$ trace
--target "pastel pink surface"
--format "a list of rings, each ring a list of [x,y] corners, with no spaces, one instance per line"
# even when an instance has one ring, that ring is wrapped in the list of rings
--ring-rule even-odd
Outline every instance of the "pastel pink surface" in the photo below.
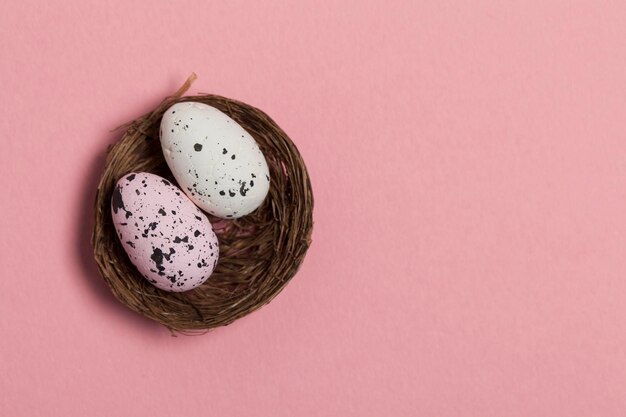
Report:
[[[43,2],[8,0],[0,5],[0,76],[3,83],[0,124],[0,185],[3,190],[0,243],[0,416],[220,415],[241,416],[622,416],[626,407],[626,218],[626,71],[626,3],[619,1],[410,1],[308,2],[180,1]],[[152,108],[164,96],[172,93],[193,70],[200,76],[190,92],[212,92],[241,100],[267,111],[296,142],[310,170],[316,199],[314,243],[298,275],[270,305],[232,325],[201,337],[178,337],[118,305],[96,272],[89,244],[95,189],[107,145],[120,135],[110,130]]]

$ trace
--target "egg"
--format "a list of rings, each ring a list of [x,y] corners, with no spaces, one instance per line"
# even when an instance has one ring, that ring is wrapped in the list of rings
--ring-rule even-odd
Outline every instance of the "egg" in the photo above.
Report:
[[[226,114],[211,106],[196,102],[183,102],[172,105],[163,115],[160,126],[160,140],[165,159],[178,183],[190,199],[199,207],[212,215],[223,218],[237,218],[250,213],[260,206],[267,195],[270,184],[270,178],[267,162],[257,143],[245,129]]]
[[[166,179],[150,173],[136,172],[125,175],[117,183],[112,194],[111,212],[114,225],[118,238],[131,261],[144,278],[156,287],[166,291],[181,292],[196,288],[208,279],[217,264],[219,256],[219,244],[211,224],[205,214],[194,205],[179,188]]]

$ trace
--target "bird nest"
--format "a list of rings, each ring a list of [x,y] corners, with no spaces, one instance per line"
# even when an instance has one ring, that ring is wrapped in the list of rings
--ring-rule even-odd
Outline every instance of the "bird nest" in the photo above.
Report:
[[[130,123],[119,140],[109,148],[103,172],[99,182],[95,205],[95,225],[92,238],[93,249],[99,271],[117,299],[131,309],[166,326],[173,332],[194,333],[229,324],[268,303],[282,290],[298,270],[311,243],[313,198],[309,176],[303,160],[297,148],[284,131],[264,112],[250,105],[221,96],[206,94],[191,96],[183,96],[195,78],[194,73],[174,95],[166,98],[153,110]],[[184,101],[201,102],[219,109],[236,121],[253,136],[264,154],[270,171],[271,181],[268,195],[261,207],[245,217],[231,220],[218,219],[207,214],[219,239],[220,247],[219,263],[210,278],[198,288],[182,293],[166,292],[151,285],[137,270],[131,262],[117,237],[111,216],[111,198],[116,182],[128,172],[150,172],[166,178],[176,183],[163,157],[158,135],[162,115],[172,104]]]

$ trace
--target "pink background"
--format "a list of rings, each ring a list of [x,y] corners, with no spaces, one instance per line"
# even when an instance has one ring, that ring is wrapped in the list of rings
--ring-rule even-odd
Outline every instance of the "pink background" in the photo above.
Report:
[[[7,416],[383,416],[623,416],[626,409],[626,30],[624,1],[519,1],[243,2],[77,1],[39,2],[13,0],[0,5],[0,186],[2,191],[0,229],[0,415]],[[293,137],[309,166],[316,198],[314,243],[299,274],[277,299],[255,314],[202,337],[171,337],[167,330],[119,306],[96,273],[89,246],[94,190],[106,146],[117,138],[110,130],[147,110],[178,87],[192,70],[200,76],[190,92],[213,92],[246,101],[265,110]]]

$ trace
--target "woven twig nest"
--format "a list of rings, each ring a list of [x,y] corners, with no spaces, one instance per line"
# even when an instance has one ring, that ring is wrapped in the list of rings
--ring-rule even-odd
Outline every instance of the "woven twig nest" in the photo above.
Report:
[[[95,257],[100,273],[118,300],[133,310],[178,332],[196,332],[226,325],[271,301],[284,287],[297,271],[311,242],[313,199],[309,177],[304,163],[296,147],[283,130],[262,111],[244,103],[214,95],[182,96],[196,77],[192,75],[174,95],[167,98],[151,112],[133,121],[119,140],[109,148],[104,169],[98,187],[95,206],[95,224],[92,240]],[[182,101],[195,101],[208,104],[224,112],[236,121],[252,135],[265,155],[270,171],[271,181],[269,193],[262,206],[249,215],[233,220],[222,220],[209,216],[220,242],[220,258],[217,268],[206,282],[197,288],[188,292],[176,293],[159,290],[142,277],[130,261],[116,235],[110,212],[111,195],[118,179],[132,171],[152,172],[176,183],[163,157],[158,135],[160,121],[165,110],[175,103]]]

